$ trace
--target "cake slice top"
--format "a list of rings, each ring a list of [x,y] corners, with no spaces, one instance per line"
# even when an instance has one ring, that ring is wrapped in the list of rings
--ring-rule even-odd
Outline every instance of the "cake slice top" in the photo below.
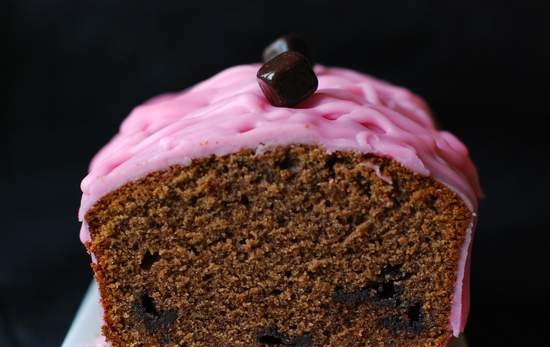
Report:
[[[413,171],[423,175],[430,175],[459,194],[470,208],[475,212],[480,191],[476,169],[469,158],[467,148],[451,133],[436,129],[428,107],[422,99],[409,91],[361,73],[341,68],[330,68],[318,65],[314,69],[319,81],[319,89],[313,96],[293,108],[273,107],[262,93],[256,79],[257,63],[229,68],[183,92],[159,96],[134,109],[121,126],[119,132],[93,159],[87,176],[81,183],[83,193],[79,215],[81,221],[88,209],[102,196],[128,182],[142,177],[151,172],[176,164],[185,164],[194,159],[214,154],[221,155],[235,152],[243,148],[256,148],[260,151],[271,146],[290,144],[319,144],[328,151],[349,150],[375,154],[392,158]]]

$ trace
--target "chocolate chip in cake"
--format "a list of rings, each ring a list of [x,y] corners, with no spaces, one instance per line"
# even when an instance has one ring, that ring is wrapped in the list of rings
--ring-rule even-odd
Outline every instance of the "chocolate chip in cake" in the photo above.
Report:
[[[348,292],[341,287],[340,286],[335,289],[333,296],[333,300],[339,303],[346,304],[344,305],[352,306],[360,303],[365,302],[368,297],[364,291]]]
[[[411,275],[402,271],[402,264],[392,264],[384,266],[381,270],[380,273],[376,278],[369,281],[365,287],[355,291],[346,291],[340,286],[336,287],[332,298],[337,302],[349,305],[357,305],[366,302],[372,302],[380,305],[397,307],[402,303],[401,299],[402,289],[396,286],[396,281],[402,281],[408,279]]]
[[[277,296],[281,295],[283,291],[280,289],[276,288],[272,290],[271,293],[272,296]]]
[[[147,330],[153,333],[157,333],[161,332],[164,339],[166,336],[165,331],[177,320],[177,314],[175,310],[168,310],[162,311],[158,309],[152,297],[146,293],[145,293],[140,296],[140,302],[135,305],[135,311],[138,317],[139,321],[143,322],[144,325]]]
[[[280,345],[279,346],[283,345],[301,347],[307,347],[313,345],[313,340],[311,334],[306,334],[293,337],[290,337],[280,333],[277,329],[272,327],[269,327],[262,330],[257,334],[256,339],[259,344],[274,346]]]
[[[376,294],[378,298],[383,300],[392,298],[395,296],[396,292],[394,283],[390,281],[391,282],[386,282],[378,285],[376,289],[377,293]]]
[[[287,154],[277,163],[278,167],[282,170],[284,170],[288,171],[292,173],[297,173],[299,170],[299,164],[298,159],[289,154]]]
[[[153,317],[159,317],[159,313],[156,307],[152,298],[147,294],[143,294],[141,297],[141,304],[143,308],[145,313]]]
[[[312,345],[313,343],[313,339],[311,335],[312,334],[304,334],[306,335],[297,336],[292,338],[291,341],[290,345],[298,347],[307,347]]]
[[[289,342],[288,338],[278,332],[276,328],[269,327],[260,331],[257,335],[257,339],[258,343],[266,345],[285,345]]]
[[[406,332],[415,334],[419,333],[425,329],[425,325],[422,320],[421,305],[418,303],[412,305],[407,308],[407,312],[405,316],[399,314],[387,316],[380,319],[376,321],[377,325],[387,328],[391,334],[396,335],[400,332]]]
[[[271,104],[278,107],[291,107],[296,105],[310,96],[317,90],[318,84],[317,78],[307,59],[300,53],[292,51],[288,51],[277,56],[264,64],[257,73],[257,77],[259,85],[262,91]]]
[[[408,307],[407,311],[407,315],[410,323],[412,325],[419,323],[422,319],[421,304],[417,302],[417,303],[414,304]]]
[[[295,51],[300,53],[307,58],[308,62],[312,65],[313,61],[308,45],[305,40],[296,34],[289,34],[279,38],[266,47],[263,53],[262,58],[263,62],[267,62],[282,53],[289,51]]]
[[[258,339],[258,341],[260,344],[271,345],[284,345],[285,343],[279,337],[268,335],[264,335]]]
[[[249,207],[250,203],[248,196],[244,195],[241,195],[240,200],[240,204],[241,204],[246,207]]]
[[[379,326],[386,328],[393,335],[397,335],[400,331],[404,331],[408,330],[409,326],[407,322],[401,317],[396,315],[390,315],[392,316],[383,317],[377,320],[376,323]]]
[[[148,270],[151,268],[153,264],[159,260],[160,260],[160,256],[158,252],[154,252],[148,251],[143,255],[140,265],[140,267],[144,270]]]
[[[383,278],[399,278],[399,277],[401,273],[402,264],[396,264],[392,265],[387,265],[383,267],[379,275]]]
[[[160,332],[166,337],[167,334],[165,333],[173,324],[177,320],[177,315],[176,311],[168,310],[169,311],[164,311],[160,313],[158,317],[154,318],[149,318],[147,317],[144,321],[145,327],[150,331],[155,333]]]

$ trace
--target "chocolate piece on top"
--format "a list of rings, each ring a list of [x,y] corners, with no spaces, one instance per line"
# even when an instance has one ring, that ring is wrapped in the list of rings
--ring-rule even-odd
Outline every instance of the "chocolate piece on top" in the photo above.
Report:
[[[282,53],[289,51],[294,51],[298,52],[302,54],[306,57],[310,64],[313,64],[313,60],[309,49],[305,41],[299,36],[295,34],[289,34],[279,38],[266,47],[263,53],[262,58],[263,62],[267,62]]]
[[[262,65],[257,74],[258,83],[264,94],[272,105],[282,107],[292,107],[313,94],[316,90],[318,86],[318,80],[311,66],[306,58],[300,53],[293,51],[288,51],[279,55]]]

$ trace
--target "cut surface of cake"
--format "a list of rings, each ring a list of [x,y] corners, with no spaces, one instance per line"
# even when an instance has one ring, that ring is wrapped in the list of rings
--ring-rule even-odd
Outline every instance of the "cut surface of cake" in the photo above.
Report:
[[[319,90],[293,108],[272,106],[266,99],[256,81],[257,64],[232,67],[184,92],[158,97],[136,108],[123,123],[118,134],[96,155],[82,184],[81,238],[93,260],[92,267],[99,286],[104,313],[103,333],[112,346],[238,347],[243,346],[442,346],[464,329],[469,307],[469,256],[480,190],[476,171],[463,144],[450,133],[436,129],[429,110],[421,98],[404,89],[351,70],[314,66]]]

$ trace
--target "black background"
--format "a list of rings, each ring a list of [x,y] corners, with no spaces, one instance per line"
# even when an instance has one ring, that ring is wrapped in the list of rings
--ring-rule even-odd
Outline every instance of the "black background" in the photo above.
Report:
[[[1,125],[2,135],[1,177],[0,276],[0,346],[59,346],[91,278],[88,257],[79,242],[76,215],[80,197],[79,183],[93,154],[113,135],[124,116],[137,104],[158,93],[183,89],[231,65],[257,61],[265,44],[282,34],[292,31],[303,33],[313,44],[318,62],[361,70],[413,89],[428,100],[441,125],[465,140],[478,167],[486,197],[481,203],[480,220],[473,252],[472,287],[472,309],[467,331],[471,346],[541,346],[550,322],[548,251],[550,229],[549,212],[550,144],[548,128],[549,20],[544,1],[358,1],[352,4],[344,1],[250,1],[180,1],[148,2],[126,1],[14,0],[2,6],[3,44],[4,89]]]

